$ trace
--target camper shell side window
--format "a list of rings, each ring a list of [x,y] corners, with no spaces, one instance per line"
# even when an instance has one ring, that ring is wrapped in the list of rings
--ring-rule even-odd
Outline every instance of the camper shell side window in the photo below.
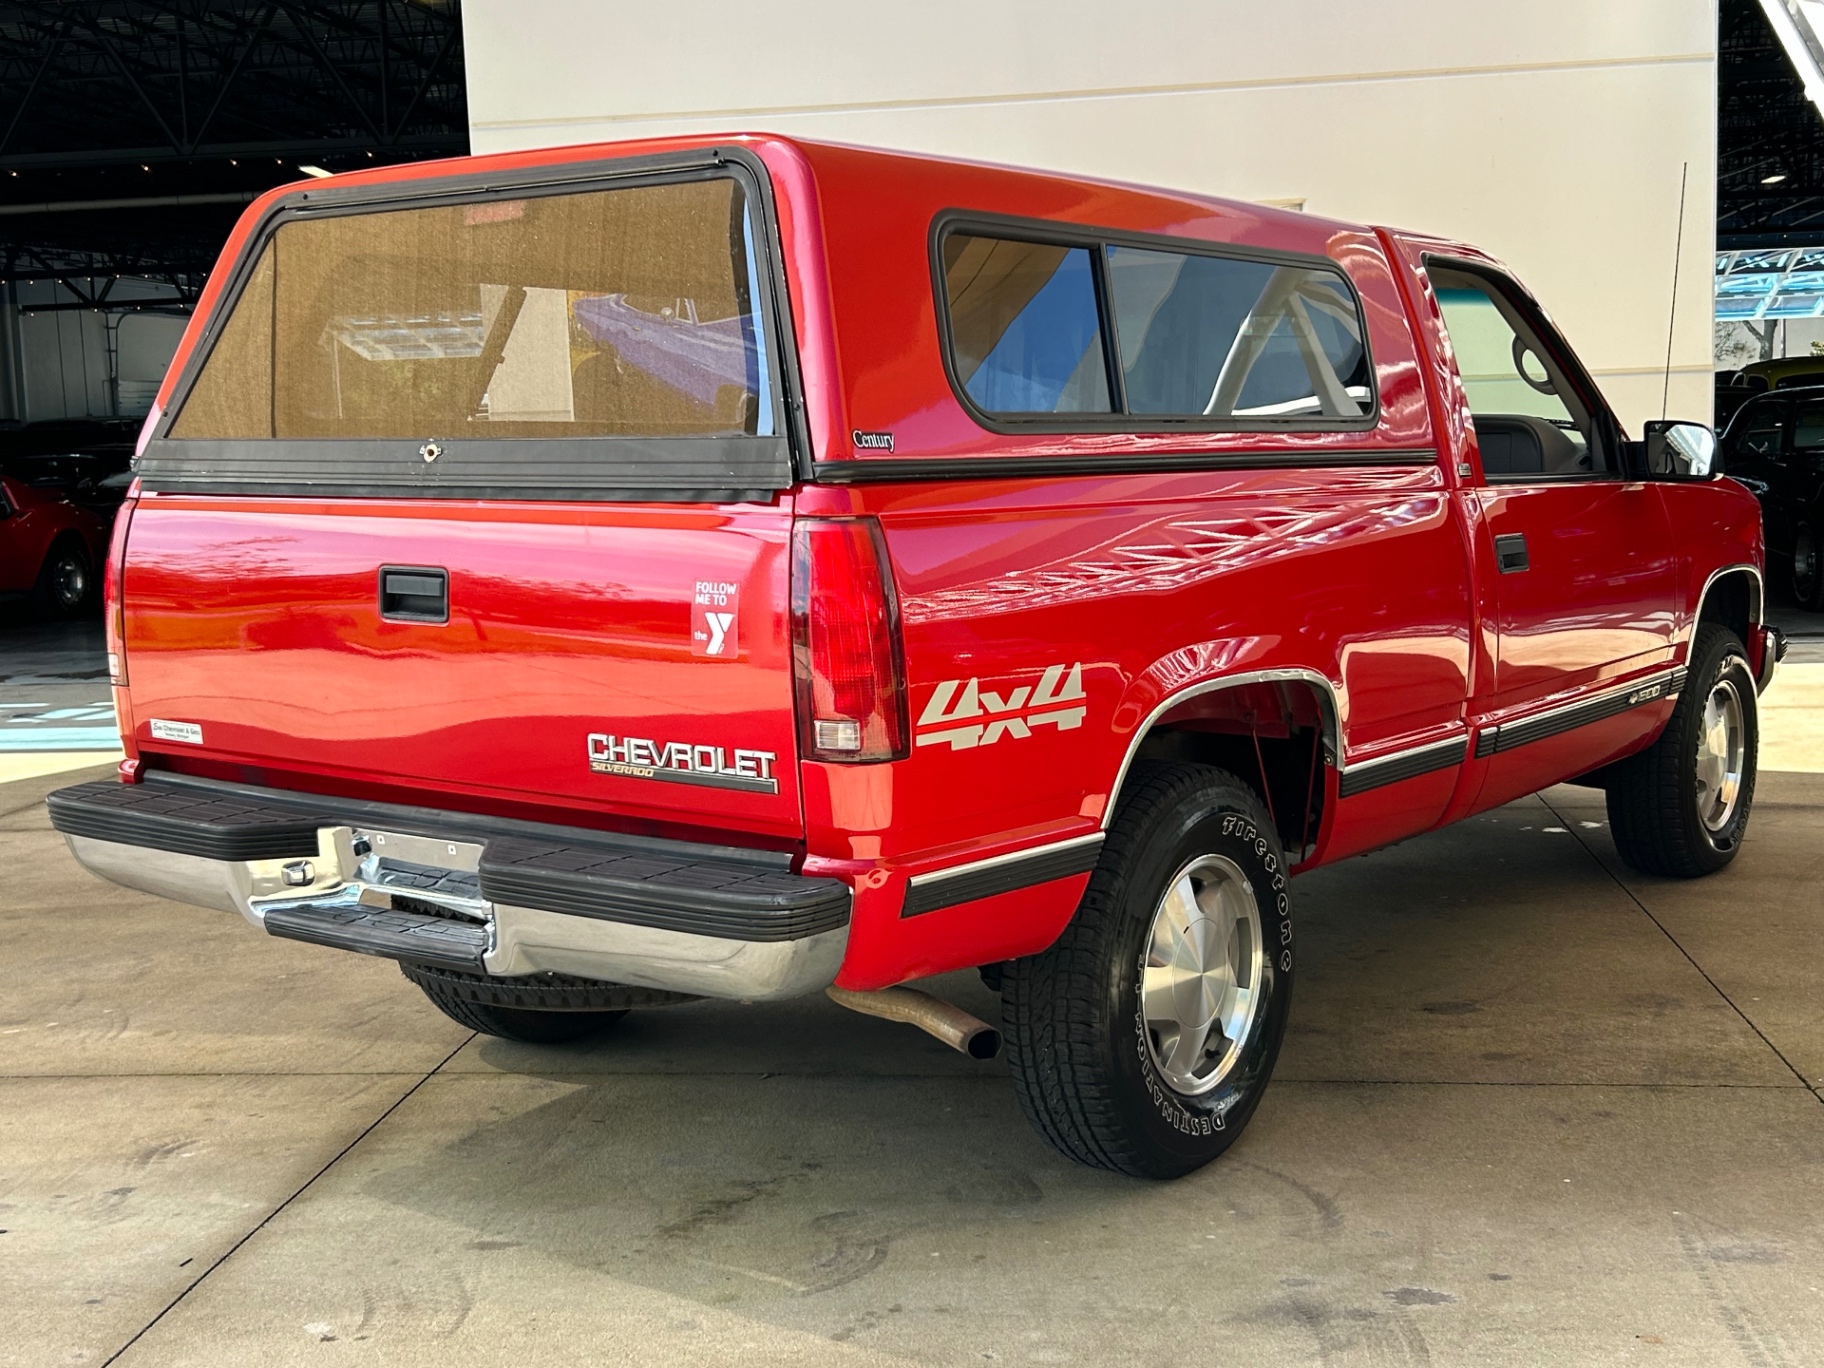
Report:
[[[1186,428],[1219,431],[1357,430],[1374,426],[1379,404],[1361,301],[1344,271],[1326,259],[1165,238],[954,216],[941,217],[933,231],[935,288],[946,371],[959,398],[979,423],[993,430],[1162,431]]]

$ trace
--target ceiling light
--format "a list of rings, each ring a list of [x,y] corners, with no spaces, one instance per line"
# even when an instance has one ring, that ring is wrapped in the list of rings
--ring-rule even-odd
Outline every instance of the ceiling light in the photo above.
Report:
[[[1759,0],[1760,6],[1803,86],[1807,98],[1824,114],[1824,3],[1816,0]]]
[[[1762,179],[1760,183],[1763,185],[1776,185],[1783,182],[1787,179],[1786,173],[1775,173]]]
[[[322,178],[330,176],[334,173],[315,165],[305,164],[299,164],[298,170],[311,177]]]

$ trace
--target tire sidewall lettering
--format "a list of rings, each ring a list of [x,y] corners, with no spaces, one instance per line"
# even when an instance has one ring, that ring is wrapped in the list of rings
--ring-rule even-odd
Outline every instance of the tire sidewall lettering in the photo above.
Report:
[[[1149,1051],[1143,1003],[1138,988],[1147,955],[1146,937],[1159,893],[1156,887],[1124,889],[1133,906],[1141,941],[1135,961],[1129,1055],[1158,1120],[1180,1137],[1203,1141],[1229,1132],[1232,1114],[1239,1111],[1245,1119],[1261,1090],[1277,1044],[1276,1017],[1283,1017],[1293,964],[1293,935],[1286,875],[1275,844],[1246,813],[1226,808],[1184,823],[1160,865],[1174,869],[1199,854],[1224,854],[1241,866],[1254,888],[1268,954],[1264,959],[1266,996],[1232,1077],[1204,1097],[1188,1097],[1174,1091],[1160,1076]]]

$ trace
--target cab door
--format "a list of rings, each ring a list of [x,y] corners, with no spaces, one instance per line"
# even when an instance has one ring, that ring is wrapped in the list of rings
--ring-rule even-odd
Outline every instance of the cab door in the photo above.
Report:
[[[1658,722],[1647,679],[1666,672],[1671,662],[1677,567],[1665,508],[1656,486],[1627,479],[1620,468],[1619,429],[1566,347],[1520,287],[1484,264],[1427,258],[1425,264],[1469,407],[1476,448],[1468,478],[1480,516],[1481,560],[1493,583],[1496,659],[1492,692],[1479,703],[1477,754],[1489,761],[1479,807],[1526,793],[1605,763]]]

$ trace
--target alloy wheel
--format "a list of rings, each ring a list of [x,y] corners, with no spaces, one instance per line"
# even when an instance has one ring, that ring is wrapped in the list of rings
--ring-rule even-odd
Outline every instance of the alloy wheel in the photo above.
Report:
[[[1696,799],[1699,817],[1708,831],[1716,834],[1726,829],[1733,818],[1739,799],[1746,755],[1746,734],[1743,702],[1735,681],[1724,677],[1715,683],[1706,699],[1699,729],[1696,763]]]
[[[1165,1082],[1181,1095],[1201,1095],[1218,1087],[1233,1071],[1260,1007],[1265,954],[1260,912],[1252,884],[1237,864],[1220,855],[1203,855],[1183,867],[1172,879],[1154,914],[1141,973],[1140,991],[1147,1043],[1152,1061]]]

